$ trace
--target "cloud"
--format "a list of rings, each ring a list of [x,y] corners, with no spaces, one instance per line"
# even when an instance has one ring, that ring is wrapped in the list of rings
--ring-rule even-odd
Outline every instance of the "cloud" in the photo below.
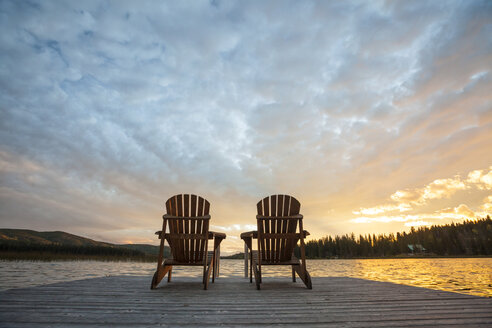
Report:
[[[313,235],[326,234],[356,211],[364,216],[401,213],[466,191],[490,190],[490,172],[475,173],[466,180],[453,175],[490,166],[492,142],[491,87],[490,3],[486,1],[437,3],[387,2],[364,3],[295,1],[277,4],[258,2],[164,2],[126,3],[118,1],[62,2],[41,1],[2,1],[0,5],[0,92],[0,146],[2,201],[1,223],[6,226],[33,226],[83,233],[86,221],[94,225],[90,236],[131,239],[147,240],[146,232],[159,225],[163,202],[171,195],[183,192],[201,194],[211,201],[216,226],[254,225],[254,204],[265,195],[287,192],[299,198],[315,224]],[[42,219],[33,219],[35,211],[43,211]]]
[[[351,222],[358,223],[380,223],[401,222],[405,222],[404,226],[415,226],[437,224],[441,223],[438,221],[449,220],[456,220],[475,219],[477,214],[473,211],[465,204],[461,204],[457,207],[453,208],[446,208],[433,213],[420,213],[394,216],[378,215],[370,217],[364,216],[352,219]],[[429,221],[433,221],[430,224]],[[423,224],[424,221],[427,224]]]
[[[410,205],[402,203],[398,205],[382,205],[370,208],[361,208],[361,209],[357,211],[353,211],[353,214],[359,215],[360,214],[369,215],[373,215],[381,213],[396,211],[404,212],[412,209]]]
[[[393,200],[397,202],[407,202],[416,203],[420,200],[422,196],[422,192],[418,190],[398,190],[393,194],[389,197]]]
[[[455,194],[457,191],[473,188],[477,188],[483,190],[487,189],[488,190],[492,189],[492,167],[488,173],[484,173],[484,170],[475,170],[469,173],[467,179],[465,180],[458,176],[446,179],[437,179],[422,188],[418,188],[411,190],[399,190],[390,196],[392,200],[401,204],[408,205],[407,203],[415,205],[423,205],[434,199],[448,198]],[[388,206],[391,210],[391,205]]]
[[[460,204],[459,206],[454,209],[454,210],[456,214],[460,214],[469,218],[475,218],[475,214],[469,207],[464,204]]]
[[[383,213],[397,211],[401,212],[410,211],[417,207],[425,205],[434,200],[450,198],[459,191],[475,188],[481,190],[490,190],[492,186],[488,183],[492,176],[492,168],[488,173],[483,170],[474,170],[469,173],[466,181],[459,176],[453,178],[441,179],[436,179],[422,188],[399,190],[393,193],[390,198],[395,204],[386,204],[352,211],[353,214],[360,215],[375,215]]]
[[[380,222],[384,223],[393,222],[405,222],[411,220],[415,220],[419,217],[413,216],[377,216],[375,217],[358,217],[354,219],[351,220],[352,222],[357,223],[369,223]]]
[[[483,206],[482,204],[480,208],[485,212],[481,215],[485,216],[486,215],[490,215],[491,212],[492,214],[492,195],[490,196],[488,196],[484,201]]]
[[[481,189],[492,190],[492,167],[489,167],[489,172],[487,172],[483,170],[475,170],[469,173],[467,181],[468,183],[476,185],[477,187]]]
[[[443,179],[437,179],[432,182],[423,188],[411,190],[400,190],[391,195],[390,198],[395,201],[400,203],[403,202],[408,202],[415,205],[422,205],[434,199],[448,198],[458,191],[467,189],[469,187],[458,177],[453,178]]]
[[[439,211],[439,214],[446,216],[447,215],[457,214],[457,215],[462,217],[463,218],[470,218],[472,219],[476,217],[476,216],[475,212],[471,210],[468,206],[464,204],[460,204],[459,206],[452,208],[446,208]]]
[[[383,223],[396,222],[406,222],[404,226],[413,226],[430,225],[429,220],[442,220],[447,219],[456,220],[473,219],[477,217],[485,217],[492,207],[490,206],[491,196],[487,197],[479,208],[484,211],[474,211],[465,204],[461,204],[455,207],[442,208],[432,213],[418,213],[418,208],[437,200],[450,198],[459,191],[472,189],[479,190],[490,189],[487,184],[488,178],[492,171],[487,172],[483,170],[473,170],[467,176],[466,180],[462,179],[459,175],[453,178],[441,179],[436,179],[422,188],[417,188],[408,190],[398,190],[389,197],[396,203],[394,204],[387,204],[353,211],[352,213],[356,215],[372,215],[370,216],[360,216],[351,220],[351,222],[360,223],[364,223],[379,222]],[[404,215],[380,215],[384,213],[393,213],[397,211],[400,212],[411,212],[410,214]]]
[[[255,230],[257,227],[256,225],[248,224],[244,225],[238,224],[232,224],[234,225],[225,226],[221,226],[211,225],[211,228],[227,232],[234,231],[238,232],[249,231]]]
[[[431,223],[424,221],[413,221],[409,222],[406,222],[405,225],[407,227],[415,227],[426,226],[430,226],[431,224]]]

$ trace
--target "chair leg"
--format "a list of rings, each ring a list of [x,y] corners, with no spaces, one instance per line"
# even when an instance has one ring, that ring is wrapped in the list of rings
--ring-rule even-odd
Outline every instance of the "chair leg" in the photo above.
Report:
[[[260,280],[259,271],[256,265],[253,267],[253,271],[255,279],[256,286],[257,290],[260,290]]]
[[[259,267],[256,261],[253,261],[252,264],[253,271],[256,285],[257,290],[260,290],[261,276],[261,272],[259,269]]]
[[[293,265],[292,268],[292,278],[293,282],[296,282],[296,273]]]
[[[218,278],[219,276],[220,258],[220,249],[218,249],[214,254],[213,263],[212,261],[213,269],[212,278],[212,282],[214,282],[215,278]]]
[[[250,252],[250,269],[249,267],[250,271],[250,283],[252,283],[252,279],[253,271],[252,266],[253,268],[253,255],[251,250]]]
[[[168,282],[171,282],[172,271],[172,267],[171,267],[168,273]]]
[[[298,266],[293,266],[294,269],[296,273],[297,273],[308,289],[312,289],[312,286],[311,277],[308,271],[301,265],[296,265]]]
[[[215,250],[214,253],[212,260],[212,263],[209,264],[212,266],[212,283],[216,282],[215,281],[215,271],[216,267],[215,258]]]
[[[215,266],[214,277],[217,278],[220,276],[220,245],[216,248],[215,259]]]
[[[153,276],[151,283],[151,285],[150,289],[155,289],[157,286],[159,282],[157,282],[158,272],[156,271]]]
[[[220,248],[218,250],[218,254],[216,264],[216,277],[219,277],[220,275]]]
[[[206,290],[208,289],[208,285],[210,278],[211,270],[212,272],[213,260],[208,266],[206,273],[204,277],[204,290]]]
[[[308,289],[312,289],[312,282],[311,277],[308,271],[306,269],[306,278],[308,283],[307,286]]]
[[[152,279],[151,285],[151,289],[155,289],[161,281],[165,276],[168,272],[169,274],[172,269],[172,266],[166,265],[167,266],[162,266],[157,270],[156,271]]]

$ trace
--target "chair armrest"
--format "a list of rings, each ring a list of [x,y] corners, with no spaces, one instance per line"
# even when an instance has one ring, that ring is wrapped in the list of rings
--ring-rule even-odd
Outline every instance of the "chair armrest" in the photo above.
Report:
[[[209,239],[210,237],[215,238],[222,239],[226,239],[226,235],[227,234],[218,232],[210,231],[209,232]]]
[[[255,235],[257,235],[257,231],[247,231],[249,232],[244,232],[240,234],[240,238],[242,239],[249,238],[254,238]]]
[[[304,217],[300,214],[296,215],[290,216],[269,216],[257,215],[256,218],[259,219],[301,219]]]
[[[173,216],[168,214],[164,214],[163,217],[163,219],[210,219],[211,217],[210,215],[200,216],[193,217],[177,216]]]
[[[240,238],[244,240],[245,239],[251,238],[256,239],[258,235],[258,232],[256,231],[248,231],[250,232],[245,232],[241,233]],[[304,236],[305,237],[309,236],[310,234],[307,230],[303,230]]]
[[[214,246],[214,251],[219,250],[220,253],[220,245],[222,241],[226,238],[226,234],[217,232],[209,231],[208,239],[213,239]]]
[[[226,239],[226,235],[225,233],[221,233],[217,232],[209,231],[209,239],[217,238],[218,239]],[[162,231],[156,231],[155,234],[160,236],[158,237],[160,238],[162,234]],[[166,236],[170,234],[165,234]]]

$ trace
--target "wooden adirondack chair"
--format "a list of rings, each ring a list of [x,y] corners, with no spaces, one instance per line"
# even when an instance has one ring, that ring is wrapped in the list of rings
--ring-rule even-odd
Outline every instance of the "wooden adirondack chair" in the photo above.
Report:
[[[309,233],[303,229],[303,216],[299,214],[300,208],[300,203],[293,197],[286,195],[273,195],[263,199],[257,203],[257,231],[246,232],[240,235],[249,248],[250,264],[250,282],[252,282],[252,271],[254,274],[257,290],[262,282],[262,266],[267,265],[290,265],[292,268],[292,278],[295,283],[297,273],[308,289],[312,289],[312,284],[310,275],[306,268],[305,249],[304,239]],[[294,248],[300,240],[300,250],[301,260],[295,257],[294,252]],[[257,239],[257,251],[252,251],[252,239]],[[296,231],[299,226],[299,232]]]
[[[226,234],[213,232],[209,231],[209,227],[210,215],[209,216],[210,203],[203,198],[195,195],[183,194],[185,195],[176,195],[168,199],[166,203],[167,214],[163,215],[163,225],[161,231],[156,232],[160,239],[160,247],[157,268],[152,280],[151,289],[155,289],[162,279],[168,274],[168,282],[171,281],[172,268],[176,265],[185,266],[203,266],[203,279],[204,289],[207,289],[210,278],[211,271],[213,271],[212,280],[213,283],[218,274],[220,250],[220,242],[226,238]],[[164,241],[166,240],[170,247],[172,258],[164,260]],[[208,240],[213,238],[214,242],[213,252],[208,252]]]

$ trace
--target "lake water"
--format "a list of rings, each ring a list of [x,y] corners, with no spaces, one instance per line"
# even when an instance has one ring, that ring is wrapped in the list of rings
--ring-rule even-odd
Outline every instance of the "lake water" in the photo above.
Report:
[[[492,297],[492,258],[465,258],[461,259],[375,259],[353,260],[308,260],[307,267],[312,277],[331,276],[343,276],[389,282],[488,297]],[[149,284],[155,268],[155,263],[125,262],[75,261],[41,262],[22,261],[0,261],[0,290],[25,287],[81,279],[121,275],[149,275]],[[244,272],[243,260],[221,260],[220,272],[222,277],[235,276],[243,276]],[[265,266],[262,271],[265,277],[280,276],[291,277],[290,267],[276,266]],[[202,272],[200,267],[174,267],[173,276],[201,277]]]

